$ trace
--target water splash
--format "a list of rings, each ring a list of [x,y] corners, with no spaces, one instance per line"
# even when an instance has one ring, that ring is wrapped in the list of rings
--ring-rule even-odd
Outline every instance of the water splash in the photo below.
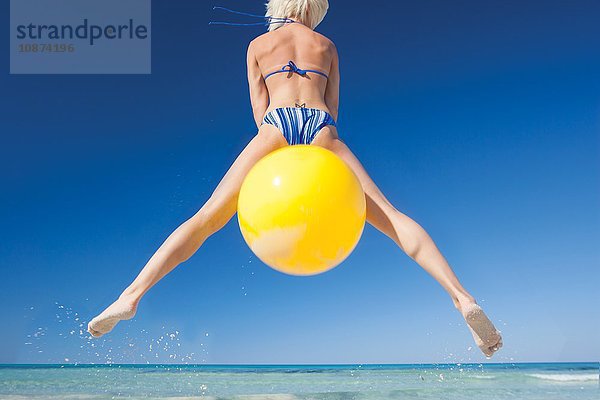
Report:
[[[71,307],[56,300],[48,313],[47,309],[41,312],[32,306],[25,308],[25,315],[32,327],[23,342],[25,361],[29,363],[59,363],[80,364],[163,363],[196,364],[206,363],[208,356],[208,347],[203,339],[199,344],[196,338],[182,337],[180,328],[164,325],[157,329],[149,329],[141,327],[138,321],[132,320],[120,324],[115,330],[100,338],[94,338],[87,331],[87,317],[91,318],[87,313],[85,318]],[[205,339],[209,333],[203,333]]]

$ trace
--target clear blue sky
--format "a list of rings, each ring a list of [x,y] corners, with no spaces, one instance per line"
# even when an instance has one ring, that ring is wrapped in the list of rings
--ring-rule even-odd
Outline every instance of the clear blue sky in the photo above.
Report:
[[[208,27],[209,19],[222,19],[209,1],[154,2],[152,75],[108,76],[8,75],[8,38],[0,43],[0,130],[1,134],[0,281],[0,362],[35,362],[174,361],[162,342],[149,349],[149,342],[176,330],[177,355],[190,355],[189,361],[219,363],[258,363],[477,362],[486,360],[473,347],[470,335],[442,288],[374,228],[367,228],[355,252],[343,265],[321,276],[304,278],[282,275],[261,264],[246,247],[234,219],[191,259],[162,281],[143,299],[136,320],[120,325],[104,339],[88,341],[74,329],[101,311],[125,288],[168,234],[202,205],[238,153],[255,133],[245,78],[246,45],[262,28]],[[318,30],[336,42],[341,60],[340,133],[391,201],[427,229],[469,290],[476,296],[505,335],[505,346],[494,361],[592,361],[600,358],[598,299],[600,276],[600,171],[600,3],[596,1],[343,1],[332,1],[330,12]],[[223,0],[215,4],[250,12],[262,12],[262,1]],[[3,2],[0,13],[8,20],[8,2]]]

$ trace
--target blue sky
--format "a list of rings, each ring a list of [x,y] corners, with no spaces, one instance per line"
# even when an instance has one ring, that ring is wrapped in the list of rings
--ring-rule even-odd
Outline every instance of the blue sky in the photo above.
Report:
[[[349,260],[324,275],[305,278],[282,275],[261,264],[245,245],[234,219],[190,260],[154,287],[141,303],[138,315],[103,339],[90,341],[77,330],[118,296],[170,232],[203,204],[230,164],[255,133],[245,78],[245,48],[261,28],[208,27],[208,20],[223,18],[211,9],[215,4],[249,12],[262,12],[262,1],[219,1],[153,2],[152,75],[9,76],[8,40],[1,41],[0,108],[1,156],[0,229],[0,320],[0,362],[109,362],[330,363],[480,362],[486,359],[475,349],[467,329],[443,289],[380,233],[369,227]],[[596,1],[458,1],[361,2],[332,0],[330,12],[318,30],[336,42],[341,62],[340,134],[391,201],[428,230],[463,282],[485,308],[505,336],[505,347],[493,361],[595,361],[600,357],[598,303],[600,219],[600,140],[600,4]],[[5,1],[0,9],[6,21],[9,7]]]

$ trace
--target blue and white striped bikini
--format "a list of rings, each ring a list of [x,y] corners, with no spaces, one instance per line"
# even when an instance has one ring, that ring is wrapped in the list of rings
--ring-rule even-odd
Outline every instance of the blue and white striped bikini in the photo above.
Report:
[[[325,111],[315,108],[291,107],[281,107],[273,110],[266,114],[263,120],[262,124],[271,124],[278,128],[282,133],[289,145],[304,144],[311,144],[318,132],[324,127],[330,125],[337,126],[332,116]]]
[[[262,124],[269,124],[278,128],[282,133],[289,145],[304,144],[311,144],[318,132],[324,127],[329,125],[336,126],[336,122],[330,114],[323,110],[315,108],[295,107],[281,107],[272,110],[264,116]],[[293,61],[290,61],[279,70],[273,71],[265,76],[265,80],[274,74],[283,72],[294,73],[304,76],[309,72],[328,78],[326,74],[320,71],[314,70],[304,70],[297,67]]]

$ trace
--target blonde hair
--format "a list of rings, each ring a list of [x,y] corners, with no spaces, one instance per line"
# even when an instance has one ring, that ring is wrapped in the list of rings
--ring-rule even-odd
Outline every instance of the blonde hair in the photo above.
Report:
[[[298,20],[305,25],[313,29],[322,21],[326,14],[329,6],[328,0],[269,0],[266,4],[266,17],[273,17],[275,21],[269,24],[268,30],[272,31],[284,25],[284,22],[274,22],[284,18],[293,18]]]

